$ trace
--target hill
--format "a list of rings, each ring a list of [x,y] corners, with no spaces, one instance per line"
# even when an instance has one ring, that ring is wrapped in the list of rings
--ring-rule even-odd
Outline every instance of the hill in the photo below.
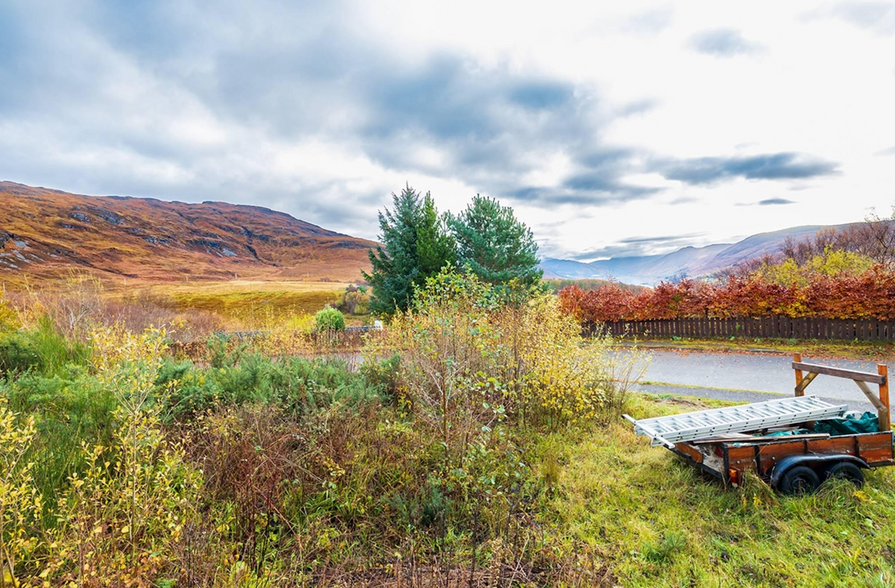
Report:
[[[700,248],[686,247],[665,255],[614,258],[587,263],[575,261],[546,258],[541,264],[545,277],[579,279],[585,278],[602,279],[613,279],[624,283],[640,285],[653,285],[661,280],[679,277],[699,277],[713,274],[751,259],[776,252],[787,238],[799,239],[813,235],[826,226],[801,226],[754,235],[733,244],[715,244]],[[835,228],[841,228],[848,225],[840,225]]]
[[[116,196],[88,196],[0,181],[0,278],[7,284],[34,283],[63,276],[74,270],[86,270],[106,280],[132,279],[138,281],[163,282],[241,278],[280,280],[359,281],[361,269],[369,269],[367,250],[376,243],[334,232],[281,213],[261,207],[215,202],[195,204]]]

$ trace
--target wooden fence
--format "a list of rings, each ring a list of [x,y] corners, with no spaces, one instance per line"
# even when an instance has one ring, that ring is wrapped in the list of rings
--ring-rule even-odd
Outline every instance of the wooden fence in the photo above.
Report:
[[[707,318],[609,322],[601,325],[592,323],[585,324],[584,329],[585,334],[593,334],[601,326],[616,336],[626,335],[657,338],[673,337],[702,338],[726,338],[735,337],[758,338],[848,340],[871,341],[895,341],[895,321],[884,321],[873,319],[849,320],[804,317],[794,318],[779,316],[760,318]]]

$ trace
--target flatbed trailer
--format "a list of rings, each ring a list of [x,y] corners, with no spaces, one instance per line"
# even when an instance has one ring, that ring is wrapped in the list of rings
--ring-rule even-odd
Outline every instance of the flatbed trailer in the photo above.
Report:
[[[864,482],[863,469],[895,465],[895,433],[890,429],[887,366],[880,365],[876,374],[803,363],[797,353],[792,364],[796,376],[795,397],[651,419],[636,420],[624,414],[634,424],[637,434],[651,437],[653,445],[663,445],[692,465],[720,479],[725,485],[736,486],[741,485],[747,472],[752,472],[785,494],[799,494],[813,491],[827,478],[846,478],[859,485]],[[878,431],[834,435],[813,433],[778,436],[768,436],[769,432],[798,428],[810,429],[814,422],[841,417],[847,412],[847,405],[835,405],[813,396],[804,396],[805,388],[820,374],[854,380],[877,410]],[[879,386],[878,395],[872,392],[867,383]]]

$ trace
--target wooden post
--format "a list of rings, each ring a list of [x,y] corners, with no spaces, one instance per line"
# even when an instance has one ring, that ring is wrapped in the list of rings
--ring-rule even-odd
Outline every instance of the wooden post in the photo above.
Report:
[[[881,431],[889,431],[891,427],[890,408],[888,382],[887,373],[888,375],[887,366],[882,364],[878,364],[878,374],[886,377],[885,381],[879,385],[879,392],[880,400],[885,406],[887,410],[885,411],[879,411],[878,415],[880,428]]]
[[[802,370],[796,368],[795,373],[796,384],[795,391],[795,396],[804,396],[804,389],[799,388],[803,378]],[[794,353],[793,357],[795,362],[801,363],[802,358],[800,353]]]

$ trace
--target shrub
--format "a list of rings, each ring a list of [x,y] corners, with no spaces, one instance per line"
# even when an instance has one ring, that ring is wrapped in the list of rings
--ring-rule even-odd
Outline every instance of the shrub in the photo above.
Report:
[[[114,414],[117,404],[114,393],[89,374],[72,370],[69,374],[48,376],[34,371],[19,376],[0,388],[0,394],[8,399],[10,409],[18,413],[37,415],[36,424],[37,433],[30,445],[28,459],[35,461],[33,472],[35,486],[39,488],[46,504],[55,504],[60,491],[65,488],[67,479],[74,473],[83,473],[85,466],[82,444],[110,446],[115,423]]]
[[[50,541],[44,572],[48,579],[65,582],[77,579],[81,585],[148,585],[156,580],[159,572],[170,560],[185,523],[192,519],[202,477],[184,462],[181,448],[167,440],[160,426],[161,403],[152,398],[154,386],[166,347],[164,330],[148,330],[140,334],[133,334],[118,326],[95,330],[90,336],[97,351],[93,362],[99,382],[114,394],[116,406],[111,444],[82,445],[86,467],[83,473],[72,473],[60,500],[56,527],[48,533]]]
[[[370,299],[366,292],[366,288],[362,286],[356,286],[352,285],[347,287],[342,296],[342,300],[339,306],[339,310],[343,310],[349,315],[365,314],[369,314],[369,305]]]
[[[0,334],[7,333],[18,330],[22,325],[17,313],[2,300],[0,300]]]
[[[68,337],[81,340],[86,339],[91,329],[96,325],[104,323],[106,316],[102,284],[98,278],[86,273],[72,272],[66,279],[59,282],[55,289],[31,291],[23,302],[23,314],[26,325],[31,325],[48,317],[54,329]]]
[[[443,271],[418,292],[412,312],[393,320],[380,343],[374,342],[367,347],[365,364],[387,355],[387,350],[401,350],[396,379],[398,396],[442,446],[452,467],[460,467],[472,445],[487,446],[495,427],[506,418],[555,424],[595,418],[611,399],[617,402],[614,375],[625,370],[608,359],[613,340],[604,337],[584,342],[577,321],[563,312],[559,301],[551,295],[535,291],[526,298],[514,299],[513,304],[506,304],[502,293],[472,275]]]
[[[84,365],[90,355],[90,349],[86,344],[68,339],[56,330],[49,317],[42,317],[34,328],[23,331],[0,333],[0,374],[22,373],[32,369],[46,375],[59,374],[65,370],[69,364]]]
[[[361,365],[360,370],[367,381],[373,388],[393,398],[397,390],[399,376],[400,356],[397,352],[388,357],[383,359],[378,359],[370,358]]]
[[[32,341],[21,333],[13,332],[9,333],[0,333],[0,375],[5,375],[24,372],[32,368],[40,365],[40,358]]]
[[[35,419],[33,415],[21,420],[9,410],[4,399],[0,398],[0,460],[0,584],[6,585],[9,580],[11,585],[16,586],[16,561],[30,557],[38,545],[33,533],[29,532],[39,517],[42,509],[41,497],[33,483],[33,462],[27,461],[29,447],[35,435]]]
[[[349,371],[347,363],[340,358],[322,358],[308,359],[297,357],[275,359],[256,352],[248,352],[210,368],[197,367],[189,361],[166,360],[160,367],[155,385],[158,393],[170,390],[164,397],[166,404],[166,414],[177,419],[186,418],[220,406],[236,406],[252,404],[276,404],[295,415],[306,415],[339,403],[355,407],[368,400],[375,400],[388,389],[385,382],[371,379],[363,374]]]
[[[346,326],[344,316],[338,309],[332,308],[326,308],[317,312],[315,316],[315,324],[317,330],[323,332],[344,331]]]

